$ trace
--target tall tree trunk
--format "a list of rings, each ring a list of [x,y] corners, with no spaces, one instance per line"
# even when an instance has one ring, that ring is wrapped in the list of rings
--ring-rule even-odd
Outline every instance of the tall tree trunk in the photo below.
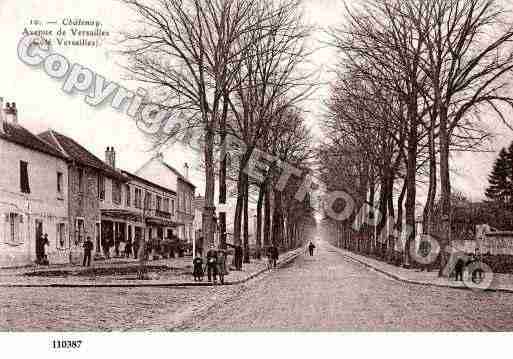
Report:
[[[263,243],[264,247],[269,247],[271,243],[271,195],[268,182],[264,183],[264,224]]]
[[[233,237],[234,245],[242,245],[241,235],[242,223],[242,217],[244,197],[244,181],[242,169],[240,169],[239,172],[237,186],[237,196],[235,212],[234,219],[234,230]]]
[[[226,204],[227,196],[226,173],[227,169],[226,128],[226,120],[228,109],[228,104],[227,97],[225,94],[223,105],[223,112],[220,123],[220,140],[223,147],[219,173],[219,204],[222,205]],[[226,229],[226,212],[219,212],[219,228],[220,232],[219,237],[219,247],[226,250],[226,242],[227,238]]]
[[[240,159],[238,175],[237,190],[237,198],[235,211],[234,222],[234,231],[233,235],[234,245],[242,245],[241,235],[242,227],[243,207],[244,203],[245,187],[245,179],[247,175],[244,171],[247,162],[250,157],[251,151],[247,151]]]
[[[444,269],[448,260],[448,255],[446,251],[451,245],[451,220],[450,216],[451,206],[450,199],[451,193],[451,189],[449,171],[449,138],[447,120],[447,108],[442,108],[440,112],[440,125],[439,134],[440,156],[440,169],[441,191],[441,215],[442,227],[441,234],[444,235],[443,242],[441,245],[441,262],[439,276],[444,275]]]
[[[404,262],[405,266],[410,266],[410,247],[414,240],[415,236],[415,218],[416,196],[416,182],[417,160],[417,145],[418,137],[416,115],[416,111],[410,111],[409,121],[410,127],[408,136],[407,157],[406,182],[406,217],[407,233],[406,242],[404,246]]]
[[[282,195],[281,191],[276,190],[274,193],[275,202],[274,200],[273,222],[272,225],[272,243],[277,247],[282,244],[282,240],[281,235],[282,231],[281,230],[283,226],[282,213],[281,214],[282,208],[282,200],[281,195]]]
[[[247,174],[244,174],[244,199],[243,204],[244,202],[243,210],[244,216],[243,239],[244,251],[244,255],[243,259],[244,263],[250,263],[250,258],[249,235],[249,215],[248,211],[249,195],[249,179]]]
[[[205,205],[202,216],[204,239],[205,237],[205,243],[212,247],[214,246],[214,225],[213,218],[215,213],[214,200],[215,182],[214,159],[214,130],[211,125],[207,125],[205,135],[205,146],[204,150],[205,162]]]
[[[256,222],[257,220],[256,227],[256,249],[255,256],[256,260],[261,258],[262,238],[262,210],[264,198],[264,190],[265,192],[264,184],[262,184],[259,189],[259,193],[257,203],[257,215]]]
[[[375,203],[375,187],[373,166],[371,166],[371,173],[369,185],[369,202],[370,206],[374,209]],[[372,235],[372,239],[370,245],[370,251],[373,255],[376,251],[376,236]],[[377,225],[376,220],[377,219],[373,217],[374,227]]]
[[[432,119],[429,131],[428,141],[429,153],[429,186],[426,201],[423,212],[423,234],[429,234],[432,222],[433,210],[435,202],[437,182],[437,176],[436,172],[437,168],[436,160],[435,139],[434,126],[435,128],[434,119]]]

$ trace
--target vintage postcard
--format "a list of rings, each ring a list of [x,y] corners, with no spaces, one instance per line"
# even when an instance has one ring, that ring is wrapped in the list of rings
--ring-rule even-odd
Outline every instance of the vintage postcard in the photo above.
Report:
[[[513,1],[495,0],[0,0],[0,294],[0,328],[6,341],[18,333],[52,333],[46,343],[51,352],[81,352],[88,339],[75,333],[136,332],[136,337],[120,335],[120,341],[144,340],[140,333],[167,333],[163,340],[178,340],[167,332],[303,332],[509,332],[513,328]]]

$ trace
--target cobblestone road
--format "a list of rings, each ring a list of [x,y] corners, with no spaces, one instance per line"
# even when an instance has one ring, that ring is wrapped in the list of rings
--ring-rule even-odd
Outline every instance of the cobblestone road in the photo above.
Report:
[[[0,330],[77,330],[317,330],[513,330],[513,294],[486,292],[430,287],[400,283],[344,259],[339,254],[321,246],[314,257],[301,256],[294,262],[279,270],[265,274],[243,285],[220,287],[170,288],[94,288],[90,289],[26,288],[0,288]]]

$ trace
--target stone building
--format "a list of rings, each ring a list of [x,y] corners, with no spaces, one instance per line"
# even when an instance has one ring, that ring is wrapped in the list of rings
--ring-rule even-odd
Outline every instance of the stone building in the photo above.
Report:
[[[105,181],[123,184],[128,180],[121,174],[105,163],[71,138],[53,130],[49,130],[40,134],[39,137],[52,145],[68,158],[68,178],[67,189],[69,201],[69,212],[68,210],[72,257],[80,257],[83,251],[82,245],[86,237],[90,237],[93,243],[95,252],[99,253],[101,249],[101,215],[100,204],[106,200]]]
[[[166,188],[168,188],[176,192],[177,198],[176,212],[177,220],[177,236],[182,240],[184,240],[191,244],[194,237],[194,212],[192,202],[194,198],[195,186],[189,181],[188,166],[186,163],[184,166],[184,175],[168,164],[164,161],[162,153],[159,153],[144,164],[134,173],[138,176],[152,181]]]
[[[36,239],[44,234],[48,235],[49,245],[44,249],[50,263],[65,263],[69,261],[70,246],[68,208],[68,166],[67,157],[55,148],[20,125],[18,121],[18,110],[15,103],[7,103],[6,108],[0,111],[0,160],[3,174],[0,178],[0,266],[7,267],[32,264],[36,261]],[[0,100],[0,109],[4,106]]]
[[[108,147],[106,151],[106,163],[121,174],[126,179],[122,184],[120,181],[105,179],[105,199],[100,204],[101,212],[102,244],[110,243],[109,255],[119,255],[127,241],[146,240],[160,240],[170,238],[175,234],[178,226],[177,219],[177,196],[174,190],[127,171],[116,169],[116,153],[113,147]]]

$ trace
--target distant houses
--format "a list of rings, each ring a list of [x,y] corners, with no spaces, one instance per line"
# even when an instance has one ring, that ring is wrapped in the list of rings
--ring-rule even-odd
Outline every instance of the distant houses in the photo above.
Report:
[[[48,130],[36,136],[22,126],[18,122],[16,105],[8,103],[0,112],[0,159],[3,174],[0,178],[0,267],[29,265],[36,262],[40,238],[46,233],[50,244],[44,246],[49,263],[67,263],[75,261],[82,255],[82,245],[87,236],[92,239],[96,259],[123,255],[123,249],[128,242],[170,239],[179,239],[190,243],[194,237],[194,213],[192,205],[195,187],[189,180],[186,166],[185,176],[164,162],[162,154],[152,158],[134,174],[116,167],[116,153],[114,147],[107,147],[104,162],[70,137],[53,130]]]
[[[69,248],[68,189],[68,159],[59,151],[21,126],[18,121],[16,103],[7,103],[5,107],[0,99],[0,161],[2,172],[0,176],[0,266],[18,266],[33,263],[38,260],[38,239],[47,233],[49,242],[46,248],[46,253],[50,261],[56,263],[64,263],[68,261]]]

